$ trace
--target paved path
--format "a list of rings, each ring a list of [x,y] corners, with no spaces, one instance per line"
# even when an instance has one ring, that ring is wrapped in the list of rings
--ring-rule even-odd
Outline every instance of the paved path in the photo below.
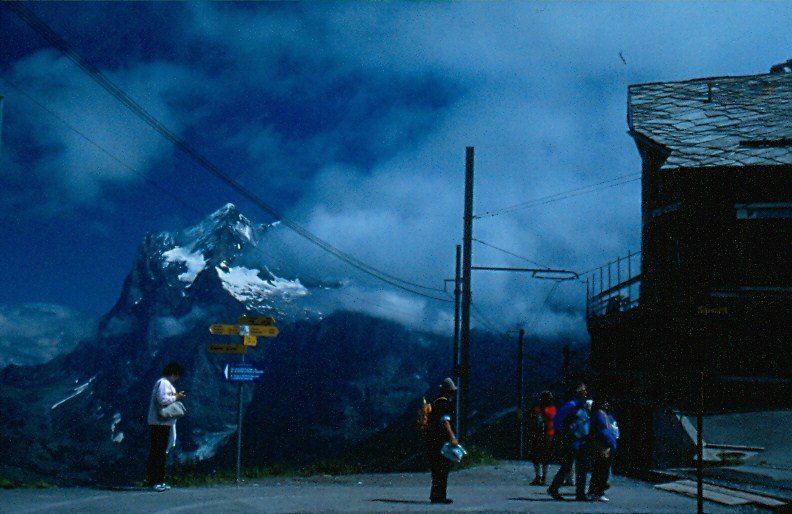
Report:
[[[33,513],[191,513],[212,514],[309,512],[468,512],[589,513],[691,513],[696,511],[696,499],[659,490],[651,484],[623,477],[613,477],[609,503],[558,502],[549,498],[544,488],[527,485],[533,477],[531,464],[518,462],[505,462],[497,465],[474,468],[451,473],[449,495],[455,499],[454,505],[433,505],[428,502],[429,473],[355,475],[336,477],[324,476],[294,479],[268,479],[236,485],[204,487],[176,488],[161,494],[144,490],[110,490],[75,488],[0,491],[0,512],[12,514]],[[729,507],[707,502],[704,509],[708,514],[768,512],[751,506]],[[573,488],[567,486],[560,491],[569,499],[574,493]]]

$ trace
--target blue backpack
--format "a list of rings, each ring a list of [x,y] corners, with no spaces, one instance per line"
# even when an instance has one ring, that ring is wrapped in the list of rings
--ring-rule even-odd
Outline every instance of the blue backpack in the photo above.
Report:
[[[585,439],[590,434],[590,413],[585,407],[581,407],[571,416],[567,424],[567,432],[572,439],[578,441]]]

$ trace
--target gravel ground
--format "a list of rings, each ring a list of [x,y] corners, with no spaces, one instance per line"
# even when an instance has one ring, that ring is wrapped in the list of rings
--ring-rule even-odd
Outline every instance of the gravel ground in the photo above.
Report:
[[[178,513],[210,513],[365,512],[482,512],[645,513],[688,513],[696,511],[696,500],[692,498],[655,489],[652,484],[618,476],[613,478],[609,503],[558,502],[550,499],[544,488],[527,485],[533,477],[532,465],[521,462],[506,462],[491,466],[485,466],[453,472],[449,482],[449,494],[455,501],[451,506],[432,505],[428,501],[429,473],[377,474],[280,479],[274,478],[224,486],[177,488],[161,493],[138,489],[110,490],[67,488],[36,490],[10,490],[0,492],[0,512],[12,514],[33,513],[82,513],[141,512],[165,514]],[[728,507],[707,501],[705,505],[707,514],[767,512],[750,506]],[[568,499],[575,493],[572,487],[564,487],[561,491]]]

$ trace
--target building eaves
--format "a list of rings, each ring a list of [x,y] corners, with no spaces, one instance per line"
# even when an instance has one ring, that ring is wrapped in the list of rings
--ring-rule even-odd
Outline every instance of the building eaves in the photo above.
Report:
[[[733,77],[717,77],[675,82],[642,84],[629,86],[628,109],[628,123],[631,135],[640,134],[642,138],[668,150],[669,154],[660,169],[720,166],[792,165],[792,73],[772,73],[768,74]]]

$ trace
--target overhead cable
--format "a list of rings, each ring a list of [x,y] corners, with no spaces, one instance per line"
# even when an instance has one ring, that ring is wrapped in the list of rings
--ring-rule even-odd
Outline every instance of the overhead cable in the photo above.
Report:
[[[525,261],[548,270],[552,269],[548,266],[531,260],[527,258],[514,253],[504,249],[498,247],[491,244],[475,238],[472,239],[472,240],[489,247],[507,254]]]
[[[539,205],[543,205],[566,199],[591,193],[605,189],[637,181],[641,179],[641,173],[635,174],[634,173],[616,177],[596,183],[538,198],[521,203],[499,209],[486,212],[475,217],[478,219],[497,216],[501,214]]]
[[[449,303],[453,300],[416,291],[415,288],[442,293],[442,289],[411,282],[378,269],[335,247],[283,215],[256,195],[253,194],[193,148],[183,139],[171,131],[94,66],[71,48],[65,40],[20,2],[3,2],[4,5],[74,63],[93,80],[133,113],[205,170],[266,213],[318,247],[360,271],[400,289],[431,299]]]

